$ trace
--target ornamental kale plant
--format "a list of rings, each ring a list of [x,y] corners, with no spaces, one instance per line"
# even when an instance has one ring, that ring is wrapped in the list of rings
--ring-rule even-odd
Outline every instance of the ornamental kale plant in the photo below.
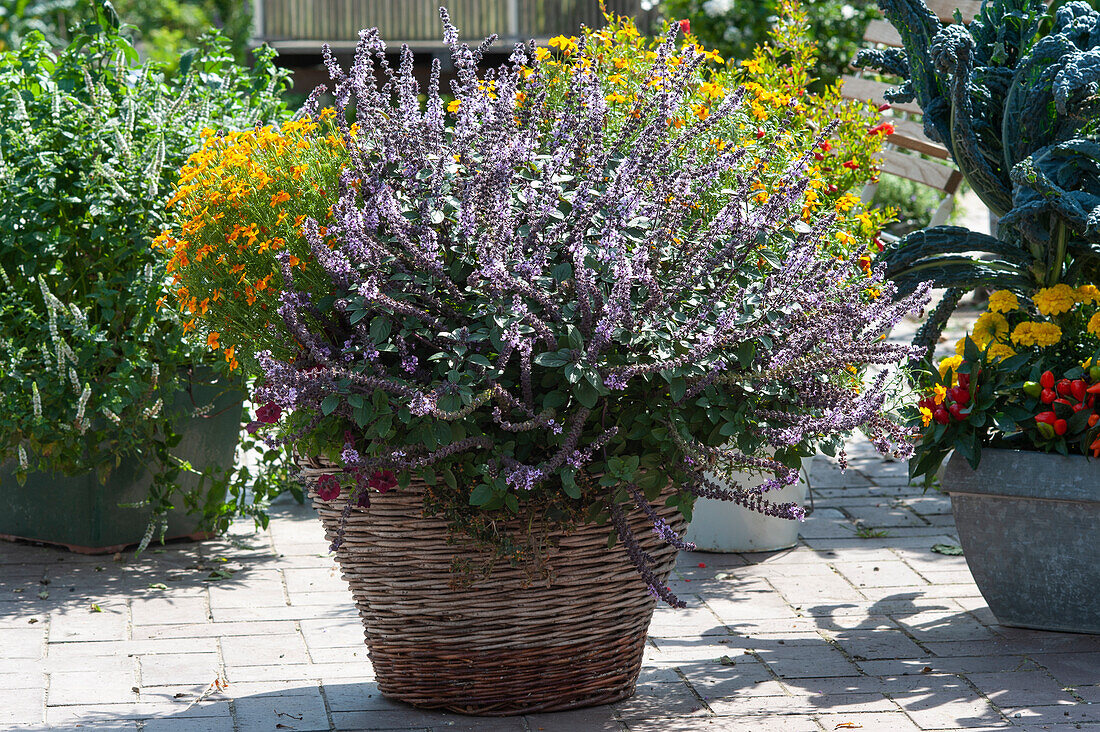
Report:
[[[743,90],[731,90],[707,117],[679,126],[670,124],[704,55],[690,47],[678,50],[672,32],[657,46],[643,93],[616,124],[594,65],[577,64],[566,93],[552,93],[533,46],[517,46],[507,65],[477,73],[484,49],[461,45],[445,11],[440,11],[456,72],[451,113],[440,96],[440,63],[434,61],[424,106],[407,48],[397,69],[389,67],[376,29],[363,32],[351,71],[345,73],[325,49],[348,163],[324,235],[311,217],[302,226],[323,283],[303,276],[282,249],[277,317],[269,327],[285,338],[284,357],[268,350],[255,354],[264,376],[255,398],[265,405],[257,422],[278,423],[302,455],[326,455],[342,469],[322,478],[317,489],[323,501],[348,491],[347,511],[372,493],[424,481],[428,513],[445,515],[456,530],[493,541],[507,554],[530,548],[535,537],[496,535],[501,517],[522,515],[534,523],[611,522],[654,594],[678,605],[668,588],[659,585],[622,516],[660,499],[689,515],[694,495],[730,500],[776,517],[801,518],[801,506],[769,502],[766,491],[797,481],[797,470],[767,455],[774,452],[792,462],[813,443],[862,427],[882,451],[910,455],[909,434],[883,409],[893,370],[861,383],[860,366],[895,364],[913,350],[880,339],[904,314],[923,305],[923,292],[895,303],[892,288],[851,260],[823,254],[836,227],[835,214],[801,222],[810,151],[790,164],[763,201],[756,196],[763,169],[779,152],[764,137],[739,146],[702,145],[726,125],[749,123]],[[760,490],[720,486],[705,475],[745,468],[774,474]],[[206,269],[180,266],[181,283],[188,287],[205,275]],[[683,543],[660,521],[654,531],[679,546]],[[597,51],[578,41],[580,58]],[[204,316],[216,320],[220,301]],[[207,226],[235,226],[224,218]]]
[[[862,51],[857,61],[908,79],[888,100],[920,102],[926,135],[946,146],[973,189],[999,219],[996,238],[957,227],[936,227],[911,234],[884,255],[888,273],[904,293],[925,280],[950,289],[918,338],[922,344],[932,345],[961,296],[976,285],[1004,288],[1023,296],[1063,281],[1070,285],[1100,282],[1100,141],[1097,137],[1097,88],[1100,81],[1100,14],[1083,2],[1067,2],[1048,16],[1041,0],[986,0],[972,24],[943,27],[921,0],[880,0],[880,5],[903,39],[905,50]]]
[[[180,424],[212,407],[183,398],[203,363],[215,363],[204,344],[189,343],[181,317],[165,305],[164,260],[150,248],[151,235],[161,227],[173,177],[204,127],[243,126],[287,114],[279,98],[287,75],[273,66],[271,50],[258,50],[251,70],[232,62],[225,39],[209,35],[196,53],[183,57],[177,76],[168,80],[158,64],[140,65],[109,3],[98,3],[95,22],[79,28],[72,43],[62,51],[51,48],[40,33],[32,32],[18,50],[0,55],[0,319],[0,385],[5,407],[0,416],[0,458],[6,474],[22,479],[30,472],[76,474],[95,473],[104,483],[123,457],[144,463],[155,477],[148,507],[155,518],[163,516],[177,499],[222,526],[235,511],[254,511],[244,491],[247,468],[236,477],[230,501],[207,499],[225,493],[225,465],[192,466],[219,482],[199,495],[180,495],[175,478],[186,468],[172,457]],[[276,482],[259,482],[251,496],[258,498],[282,490]],[[244,384],[220,378],[217,382],[238,395]]]

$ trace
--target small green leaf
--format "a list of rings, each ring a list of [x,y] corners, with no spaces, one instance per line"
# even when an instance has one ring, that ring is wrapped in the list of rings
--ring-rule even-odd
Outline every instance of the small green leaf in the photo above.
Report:
[[[326,416],[330,415],[339,405],[341,401],[341,397],[338,395],[331,394],[322,399],[321,406],[322,414]]]
[[[494,492],[490,486],[486,484],[479,484],[471,493],[469,501],[471,506],[485,506],[494,496]]]
[[[931,546],[931,551],[940,554],[952,556],[958,556],[963,554],[963,551],[961,547],[957,545],[939,543]]]

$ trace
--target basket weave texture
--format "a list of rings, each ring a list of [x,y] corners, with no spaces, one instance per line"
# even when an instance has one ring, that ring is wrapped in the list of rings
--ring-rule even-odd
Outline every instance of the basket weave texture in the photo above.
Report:
[[[562,710],[615,702],[633,694],[655,601],[619,543],[607,549],[610,526],[583,525],[569,533],[550,532],[551,547],[544,560],[549,576],[501,560],[486,577],[480,572],[472,583],[455,587],[451,562],[457,558],[483,566],[489,556],[468,545],[448,542],[447,521],[423,515],[424,486],[414,481],[409,487],[371,496],[371,506],[351,510],[336,557],[357,604],[380,691],[386,696],[423,707],[494,716]],[[676,550],[657,537],[647,517],[633,510],[628,519],[640,545],[655,560],[655,574],[663,583],[674,565]],[[347,493],[328,503],[317,498],[314,488],[320,475],[335,469],[313,461],[302,461],[303,477],[330,541],[336,536]],[[685,524],[678,511],[660,503],[653,508],[679,533]]]

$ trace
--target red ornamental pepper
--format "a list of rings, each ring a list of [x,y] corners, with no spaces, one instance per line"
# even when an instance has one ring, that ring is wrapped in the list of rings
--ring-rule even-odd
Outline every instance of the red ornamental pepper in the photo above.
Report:
[[[825,158],[824,154],[823,154],[819,152],[815,152],[813,155],[814,159],[818,161],[823,161]]]
[[[1035,417],[1036,423],[1045,423],[1051,425],[1057,420],[1057,415],[1052,411],[1048,411],[1037,414]]]
[[[1085,400],[1087,393],[1088,386],[1084,380],[1080,379],[1076,379],[1071,382],[1071,394],[1077,401],[1081,402]]]
[[[970,385],[970,375],[965,373],[961,373],[957,375],[958,382],[958,386],[968,390]]]
[[[1086,405],[1083,403],[1077,403],[1072,405],[1072,408],[1075,413],[1080,411],[1086,408]]]
[[[1041,392],[1040,397],[1040,401],[1044,404],[1050,404],[1054,402],[1057,397],[1056,393],[1052,390],[1048,388],[1044,388]]]
[[[1096,414],[1092,414],[1089,418],[1088,422],[1088,426],[1091,427],[1095,426],[1098,421],[1100,421],[1100,415]]]
[[[960,386],[948,390],[948,396],[956,402],[964,406],[970,403],[970,394],[968,389],[961,386],[961,383]]]
[[[884,112],[892,108],[892,105],[888,103],[883,103],[878,107],[878,111],[883,112]]]
[[[1044,389],[1053,389],[1055,384],[1055,379],[1054,374],[1050,371],[1046,371],[1041,376],[1040,383]]]
[[[1070,396],[1072,392],[1071,380],[1066,379],[1062,379],[1057,382],[1056,390],[1060,396]]]
[[[1089,449],[1092,450],[1092,456],[1095,458],[1100,458],[1100,438],[1098,438],[1090,445]]]
[[[830,193],[834,193],[838,191],[838,187],[834,184],[829,184],[827,187],[827,191]]]
[[[1062,419],[1059,419],[1054,422],[1053,427],[1054,431],[1058,436],[1062,436],[1066,433],[1068,429],[1068,425],[1066,420]]]
[[[1072,403],[1067,399],[1063,398],[1055,399],[1053,403],[1062,404],[1066,406],[1072,406]]]
[[[933,414],[933,418],[938,424],[945,425],[949,423],[950,417],[947,411],[941,407],[935,410]]]
[[[1100,394],[1100,381],[1088,387],[1085,391],[1089,394],[1096,395]]]
[[[960,421],[966,420],[969,416],[969,412],[963,413],[959,403],[953,403],[949,405],[948,410],[950,414],[955,420]]]

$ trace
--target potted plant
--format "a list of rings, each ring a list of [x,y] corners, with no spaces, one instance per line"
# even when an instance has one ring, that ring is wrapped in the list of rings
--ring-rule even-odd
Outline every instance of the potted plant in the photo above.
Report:
[[[1005,288],[1022,297],[1063,282],[1071,286],[1100,282],[1100,231],[1095,222],[1100,211],[1095,83],[1089,64],[1100,42],[1100,14],[1083,2],[1056,3],[1050,11],[1042,0],[984,0],[974,22],[943,27],[933,13],[919,0],[880,0],[881,7],[902,38],[904,49],[864,50],[856,64],[870,65],[908,80],[887,99],[894,101],[919,101],[927,137],[945,145],[966,179],[997,220],[995,237],[951,226],[929,228],[907,236],[883,252],[882,262],[903,293],[926,280],[947,289],[943,301],[928,319],[916,339],[930,352],[961,296],[974,287]]]
[[[184,336],[195,324],[166,305],[165,259],[149,245],[161,224],[172,178],[204,127],[239,126],[281,116],[285,73],[274,69],[271,51],[259,50],[252,70],[233,63],[225,40],[213,35],[180,61],[177,75],[169,78],[158,64],[140,65],[108,1],[100,3],[66,49],[50,49],[40,33],[30,33],[19,48],[0,55],[0,306],[5,325],[0,334],[0,390],[6,395],[0,428],[0,534],[60,544],[82,551],[115,551],[125,545],[148,541],[159,526],[163,538],[223,528],[236,511],[253,512],[252,497],[261,501],[278,486],[261,479],[246,498],[247,469],[234,473],[234,456],[242,423],[243,381],[205,343],[197,345]]]
[[[174,225],[157,240],[169,252],[185,310],[209,299],[195,317],[243,366],[258,371],[256,428],[273,424],[302,457],[303,473],[363,618],[372,662],[383,694],[415,704],[483,714],[511,714],[607,703],[632,694],[655,597],[680,605],[665,583],[695,495],[731,500],[777,517],[800,518],[801,506],[769,501],[768,491],[797,480],[797,471],[767,456],[818,434],[864,426],[882,449],[907,454],[910,435],[882,411],[890,370],[866,385],[856,375],[864,363],[891,364],[913,352],[879,337],[921,299],[892,303],[888,286],[833,248],[860,223],[830,211],[802,222],[814,141],[794,138],[779,114],[758,121],[743,89],[699,97],[706,52],[676,42],[675,30],[653,48],[637,93],[623,94],[608,53],[636,37],[620,27],[588,39],[556,38],[551,50],[518,45],[506,66],[477,73],[482,51],[465,46],[441,11],[456,73],[451,102],[441,97],[437,60],[422,105],[409,51],[391,68],[376,30],[365,31],[350,73],[325,54],[335,85],[335,110],[308,106],[295,122],[211,138],[181,172]],[[706,476],[749,467],[774,473],[762,487],[721,486]]]
[[[1094,560],[1100,529],[1100,408],[1100,292],[1094,284],[1075,288],[1062,284],[1038,290],[1028,301],[1004,290],[991,294],[988,311],[978,319],[971,334],[958,343],[958,353],[927,374],[925,395],[919,406],[924,431],[911,465],[913,476],[932,476],[952,449],[941,485],[951,496],[956,525],[972,575],[995,616],[1003,624],[1051,630],[1100,633],[1100,611],[1094,599],[1100,576]],[[1072,532],[1063,527],[1071,520],[1080,526]]]

